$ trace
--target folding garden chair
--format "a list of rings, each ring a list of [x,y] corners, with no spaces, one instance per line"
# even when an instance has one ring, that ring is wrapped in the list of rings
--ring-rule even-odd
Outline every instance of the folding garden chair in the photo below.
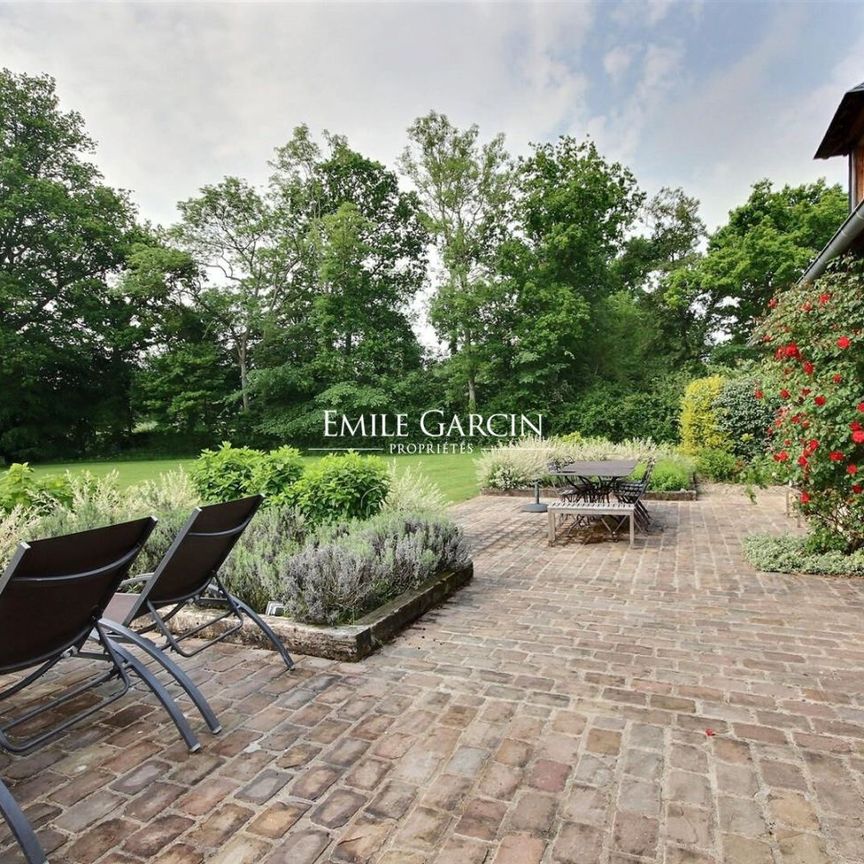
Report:
[[[5,785],[0,780],[0,812],[7,823],[15,839],[23,852],[28,864],[46,864],[47,860],[44,852],[31,826],[18,805]]]
[[[647,463],[643,476],[637,481],[619,483],[615,489],[617,499],[623,503],[633,504],[635,508],[634,514],[641,531],[646,531],[650,525],[650,515],[641,500],[647,491],[655,464],[655,458],[650,458]]]
[[[218,576],[218,571],[257,511],[263,499],[260,494],[229,502],[199,507],[192,513],[153,573],[126,580],[123,585],[143,584],[139,594],[121,593],[116,595],[107,609],[103,623],[111,634],[121,640],[129,640],[146,651],[170,648],[185,657],[191,657],[236,632],[243,626],[244,615],[254,622],[279,653],[288,668],[292,669],[295,663],[279,638],[260,616],[245,603],[227,590]],[[219,608],[219,615],[180,634],[171,631],[170,622],[179,611],[190,604]],[[182,645],[185,640],[226,619],[234,622],[209,640],[189,650]],[[164,641],[157,646],[143,635],[156,631]]]
[[[192,752],[201,746],[170,694],[137,657],[110,639],[101,621],[102,614],[152,531],[155,519],[143,519],[49,539],[20,543],[13,558],[0,580],[0,675],[25,672],[24,676],[0,691],[0,702],[35,685],[48,696],[13,716],[0,718],[0,746],[18,754],[32,749],[123,696],[131,686],[129,672],[134,672],[161,702]],[[42,679],[62,659],[75,657],[104,661],[104,671],[76,679],[59,693],[56,679]],[[34,721],[38,727],[26,738],[16,730]],[[119,685],[106,694],[106,684],[116,681]],[[98,687],[100,692],[94,702],[88,695]]]

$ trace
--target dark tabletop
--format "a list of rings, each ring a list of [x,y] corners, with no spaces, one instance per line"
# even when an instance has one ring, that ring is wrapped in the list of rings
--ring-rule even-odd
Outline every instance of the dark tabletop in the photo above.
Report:
[[[607,460],[577,461],[561,466],[557,471],[552,473],[578,476],[583,477],[627,477],[636,469],[637,459],[611,459]]]

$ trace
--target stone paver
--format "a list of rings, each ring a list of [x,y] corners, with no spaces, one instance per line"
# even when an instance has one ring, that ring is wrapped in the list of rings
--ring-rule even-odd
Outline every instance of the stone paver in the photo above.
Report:
[[[520,512],[521,499],[479,498],[453,508],[475,546],[475,581],[366,662],[351,665],[304,657],[290,674],[271,652],[225,645],[183,662],[213,702],[226,729],[214,738],[184,704],[201,738],[204,752],[190,756],[151,697],[140,689],[69,734],[23,758],[0,753],[0,773],[20,800],[56,864],[331,862],[391,864],[536,864],[653,862],[703,864],[853,864],[864,859],[864,582],[854,580],[755,573],[741,558],[740,538],[752,530],[788,531],[781,493],[768,490],[753,506],[738,490],[711,486],[697,502],[651,503],[661,529],[636,543],[545,544],[545,517]],[[0,827],[0,863],[21,861]]]

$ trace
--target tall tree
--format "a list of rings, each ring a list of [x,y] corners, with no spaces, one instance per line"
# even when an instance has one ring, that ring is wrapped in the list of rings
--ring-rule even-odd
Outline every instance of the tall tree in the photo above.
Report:
[[[273,209],[266,196],[241,179],[227,177],[218,184],[203,187],[198,197],[178,203],[182,219],[171,231],[172,239],[203,268],[205,275],[197,299],[213,318],[221,322],[224,336],[236,358],[241,398],[244,413],[250,409],[249,380],[253,347],[259,339],[268,319],[278,308],[287,287],[286,273],[296,264],[293,258],[283,256],[284,247],[278,242]]]
[[[701,246],[706,236],[705,225],[699,215],[699,201],[679,189],[662,188],[656,195],[646,202],[640,215],[641,231],[628,239],[616,267],[624,288],[630,292],[648,319],[642,331],[652,336],[645,345],[647,351],[642,361],[653,355],[667,365],[678,366],[699,361],[705,354],[709,333],[705,328],[711,324],[704,316],[704,310],[676,290],[675,273],[697,266],[702,258]]]
[[[847,214],[848,199],[838,185],[829,186],[823,181],[775,190],[770,180],[762,180],[754,185],[747,201],[730,212],[728,222],[711,235],[705,257],[671,274],[665,291],[669,303],[695,310],[707,334],[723,334],[736,344],[746,343],[771,297],[794,284],[810,261],[828,241]]]
[[[134,347],[135,312],[122,294],[111,289],[111,279],[123,265],[126,249],[135,232],[134,211],[126,195],[107,186],[97,168],[85,157],[95,149],[78,112],[61,110],[52,77],[17,75],[5,69],[0,72],[0,378],[4,397],[0,401],[0,453],[9,458],[81,451],[101,438],[119,438],[129,427],[130,350]]]
[[[435,239],[444,273],[431,304],[431,321],[448,344],[466,388],[468,409],[473,411],[477,404],[477,380],[481,364],[479,345],[482,341],[480,330],[485,308],[485,290],[489,282],[491,256],[508,228],[507,210],[511,202],[513,173],[510,159],[505,150],[503,135],[498,135],[485,144],[480,143],[477,125],[459,131],[445,116],[432,112],[413,123],[408,131],[410,141],[399,164],[418,191],[429,231]]]
[[[618,308],[605,306],[620,283],[613,268],[628,229],[632,224],[641,199],[631,172],[619,164],[606,161],[593,144],[563,137],[555,143],[534,146],[533,154],[519,163],[518,194],[515,211],[518,228],[513,238],[502,245],[497,261],[501,284],[497,291],[502,326],[489,346],[495,356],[494,377],[521,407],[542,401],[549,409],[570,399],[604,371],[597,366],[600,359],[606,366],[628,349],[624,344],[613,352],[593,350],[602,336],[597,323]]]
[[[278,149],[270,185],[277,238],[297,251],[300,263],[260,346],[253,386],[267,416],[262,418],[262,428],[274,435],[309,435],[320,430],[321,406],[352,412],[393,410],[394,381],[420,366],[420,349],[411,327],[411,306],[425,279],[428,236],[421,221],[417,195],[400,190],[396,174],[352,149],[344,137],[325,133],[322,147],[311,140],[305,127],[299,127],[288,145]]]

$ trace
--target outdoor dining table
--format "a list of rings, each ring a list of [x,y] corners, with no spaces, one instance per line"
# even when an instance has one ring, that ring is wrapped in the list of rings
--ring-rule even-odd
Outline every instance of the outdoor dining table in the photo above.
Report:
[[[632,474],[638,464],[636,459],[609,459],[607,460],[580,460],[565,464],[550,472],[554,476],[573,477],[583,482],[591,491],[592,497],[607,498],[619,482]]]

